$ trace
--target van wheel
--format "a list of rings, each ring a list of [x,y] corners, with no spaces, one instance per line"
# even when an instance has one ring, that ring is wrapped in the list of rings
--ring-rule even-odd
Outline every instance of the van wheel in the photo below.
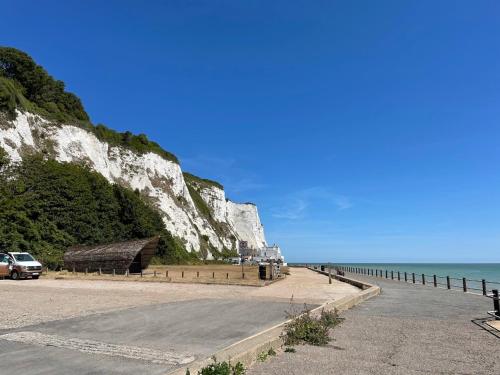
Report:
[[[14,270],[14,271],[11,272],[11,276],[10,274],[12,280],[19,280],[20,276],[19,278],[19,274],[18,272]]]
[[[35,280],[40,278],[38,277],[40,276],[32,276],[32,279],[36,279]]]

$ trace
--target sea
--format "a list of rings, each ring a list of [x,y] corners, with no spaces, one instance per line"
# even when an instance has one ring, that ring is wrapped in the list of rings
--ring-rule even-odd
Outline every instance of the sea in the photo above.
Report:
[[[343,266],[382,270],[385,277],[386,269],[389,273],[394,270],[395,276],[399,270],[402,279],[405,271],[407,272],[409,280],[411,280],[411,274],[414,272],[418,283],[421,279],[421,275],[425,273],[428,283],[432,283],[433,274],[438,277],[438,282],[442,285],[446,283],[446,277],[449,276],[454,287],[462,287],[462,277],[472,281],[468,284],[473,288],[480,289],[482,279],[488,281],[488,289],[500,289],[500,263],[330,263],[333,266]],[[327,263],[308,263],[311,265],[326,265]],[[292,262],[288,265],[294,265]]]

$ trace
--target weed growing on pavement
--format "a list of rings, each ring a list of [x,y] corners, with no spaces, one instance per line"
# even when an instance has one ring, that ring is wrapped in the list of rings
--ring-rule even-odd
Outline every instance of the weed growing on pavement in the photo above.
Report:
[[[216,358],[212,357],[214,363],[207,366],[198,371],[198,375],[244,375],[246,371],[242,363],[239,362],[234,365],[232,365],[230,361],[218,362]],[[185,375],[190,375],[189,368]]]
[[[286,324],[282,338],[285,346],[291,346],[301,344],[308,344],[316,346],[325,346],[331,341],[331,337],[329,335],[329,330],[340,324],[343,319],[339,317],[337,311],[322,311],[318,317],[311,314],[311,311],[305,304],[303,312],[298,312],[294,309],[286,315],[292,320]]]

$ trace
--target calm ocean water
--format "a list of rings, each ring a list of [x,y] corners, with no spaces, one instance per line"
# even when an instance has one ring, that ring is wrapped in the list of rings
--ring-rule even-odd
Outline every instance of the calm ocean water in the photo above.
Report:
[[[332,263],[332,265],[339,265],[363,268],[375,269],[393,271],[402,273],[406,272],[410,274],[414,273],[418,275],[424,274],[428,276],[435,275],[460,279],[464,277],[471,280],[480,280],[484,279],[490,282],[496,282],[500,283],[500,263],[469,264],[437,263],[369,263]],[[313,264],[327,264],[325,263],[310,263]],[[459,280],[453,283],[459,284]],[[497,286],[500,290],[500,285]]]

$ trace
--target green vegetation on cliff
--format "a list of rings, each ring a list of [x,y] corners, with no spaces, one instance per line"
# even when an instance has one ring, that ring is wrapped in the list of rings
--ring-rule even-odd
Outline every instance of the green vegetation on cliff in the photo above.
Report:
[[[66,92],[64,82],[57,80],[50,76],[44,68],[36,64],[34,60],[27,54],[14,48],[0,47],[0,111],[7,113],[12,120],[16,118],[16,109],[23,110],[40,115],[45,118],[60,123],[69,123],[81,127],[94,133],[100,140],[116,146],[122,146],[140,154],[148,152],[156,153],[167,160],[178,163],[177,157],[171,153],[163,149],[156,143],[149,140],[145,134],[134,135],[130,132],[121,133],[108,128],[103,125],[93,126],[79,98],[72,93]]]
[[[197,185],[197,187],[202,188],[208,188],[215,187],[224,190],[224,189],[223,185],[215,181],[208,179],[201,178],[190,173],[184,171],[183,175],[186,182],[192,185]]]
[[[5,156],[0,147],[0,250],[31,252],[51,267],[61,266],[64,249],[75,244],[90,244],[105,243],[138,238],[145,238],[157,235],[161,236],[157,257],[163,263],[188,263],[198,261],[196,254],[188,253],[180,240],[172,236],[164,227],[160,214],[143,200],[139,194],[123,187],[110,184],[103,176],[79,165],[58,162],[37,157],[26,157],[21,165],[10,166],[5,163]]]
[[[209,250],[215,259],[227,258],[235,256],[238,256],[235,246],[236,238],[231,233],[226,223],[222,223],[214,219],[212,210],[201,195],[201,191],[213,187],[223,189],[222,185],[214,181],[198,177],[189,173],[184,172],[183,175],[191,197],[198,211],[209,223],[219,237],[224,237],[233,238],[233,249],[224,248],[220,251],[210,244],[207,236],[202,236],[201,247],[201,254],[205,259]]]
[[[73,120],[88,121],[89,117],[85,111],[79,98],[75,95],[65,91],[65,85],[62,81],[56,80],[47,73],[44,68],[36,64],[30,56],[25,53],[14,48],[2,47],[0,50],[0,76],[4,78],[0,83],[0,108],[5,109],[14,116],[12,96],[10,98],[7,94],[12,94],[12,89],[15,88],[15,95],[17,100],[16,107],[23,105],[22,100],[19,100],[21,95],[35,106],[29,109],[36,108],[40,114],[62,121],[69,121]]]

